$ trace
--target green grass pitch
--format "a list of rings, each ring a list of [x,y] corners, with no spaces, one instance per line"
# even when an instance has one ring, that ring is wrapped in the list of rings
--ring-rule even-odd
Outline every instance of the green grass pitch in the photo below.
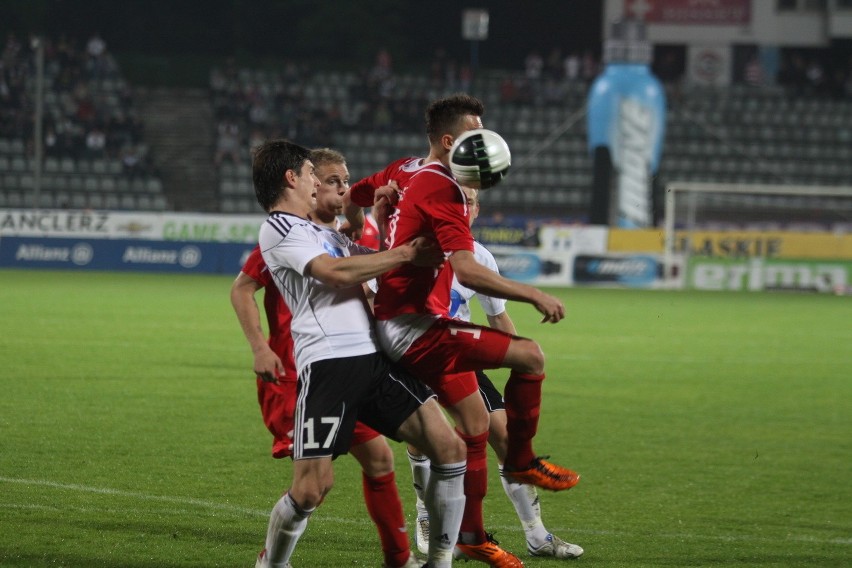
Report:
[[[539,325],[535,311],[525,304],[509,306],[521,334],[541,341],[548,360],[541,425],[535,448],[582,473],[582,482],[569,492],[541,494],[545,524],[551,531],[587,549],[576,565],[610,567],[748,566],[752,567],[851,566],[852,557],[852,299],[806,294],[710,293],[575,289],[556,291],[566,302],[569,316],[558,325]],[[227,300],[231,277],[2,270],[0,282],[0,567],[250,567],[263,544],[268,510],[289,482],[290,465],[269,458],[270,438],[259,419],[249,352]],[[362,502],[358,465],[348,456],[336,461],[336,487],[311,521],[292,561],[297,568],[382,565],[378,540]],[[531,567],[557,566],[560,561],[527,557],[522,532],[496,476],[492,475],[485,512],[487,528]],[[403,446],[395,445],[399,486],[410,523],[414,503]],[[493,373],[499,385],[506,374]]]

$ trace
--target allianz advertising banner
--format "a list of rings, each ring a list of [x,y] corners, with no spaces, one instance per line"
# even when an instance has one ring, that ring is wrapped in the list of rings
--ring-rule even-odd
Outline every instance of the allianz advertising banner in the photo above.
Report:
[[[246,258],[254,245],[245,243],[218,243],[194,241],[165,241],[118,239],[47,238],[32,237],[2,237],[0,241],[0,267],[90,270],[107,270],[161,272],[195,272],[237,274]]]

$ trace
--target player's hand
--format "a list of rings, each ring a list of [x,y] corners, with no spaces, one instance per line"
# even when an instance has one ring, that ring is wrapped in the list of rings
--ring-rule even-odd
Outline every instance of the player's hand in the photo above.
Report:
[[[270,382],[278,384],[278,377],[284,375],[284,367],[282,362],[278,356],[267,345],[267,347],[256,352],[254,358],[254,371],[258,378],[266,382]]]
[[[557,323],[565,317],[565,307],[561,300],[555,297],[542,292],[536,300],[534,304],[535,308],[544,316],[540,323]]]
[[[444,253],[434,240],[424,237],[418,237],[406,244],[413,249],[414,256],[410,262],[416,266],[438,268],[444,265],[445,259]]]
[[[347,221],[344,221],[338,229],[339,232],[343,234],[349,238],[353,241],[357,241],[361,238],[363,234],[363,230],[357,230],[352,228],[351,224]]]
[[[397,183],[395,180],[391,180],[387,185],[377,188],[374,193],[374,206],[377,207],[383,203],[392,207],[396,206],[399,200],[399,188]]]
[[[382,229],[386,225],[392,210],[398,202],[399,198],[399,191],[397,183],[392,180],[389,184],[376,189],[374,196],[373,215],[379,228]]]

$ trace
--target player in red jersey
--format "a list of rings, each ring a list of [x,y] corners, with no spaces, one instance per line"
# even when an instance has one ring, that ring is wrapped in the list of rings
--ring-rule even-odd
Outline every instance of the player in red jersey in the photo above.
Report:
[[[232,304],[254,355],[254,369],[257,376],[258,399],[265,425],[273,435],[273,458],[292,456],[292,434],[297,393],[297,375],[293,352],[293,340],[290,331],[291,313],[275,285],[257,246],[250,254],[232,287],[231,296]],[[419,566],[410,550],[401,503],[395,479],[393,454],[384,437],[370,427],[357,422],[349,452],[361,463],[364,496],[368,511],[378,530],[383,550],[385,566],[394,568]],[[337,216],[342,213],[342,196],[349,186],[349,175],[344,156],[332,150],[320,149],[311,152],[311,160],[315,166],[320,185],[317,191],[317,206],[311,217],[314,222],[337,229]],[[264,288],[264,307],[269,329],[268,342],[264,335],[254,295]]]
[[[469,557],[497,566],[520,566],[520,560],[490,542],[483,528],[482,503],[487,487],[486,454],[489,416],[478,390],[475,370],[507,368],[512,370],[504,392],[509,436],[504,473],[509,480],[553,490],[564,490],[574,486],[580,479],[576,473],[535,456],[531,442],[537,430],[544,373],[544,356],[537,342],[483,326],[448,318],[453,276],[464,286],[483,294],[532,304],[544,316],[542,322],[556,323],[565,317],[563,302],[533,287],[504,278],[476,262],[466,197],[448,167],[449,153],[455,139],[465,131],[482,127],[483,104],[473,96],[458,94],[432,102],[426,112],[426,127],[430,148],[427,158],[404,158],[352,186],[351,201],[360,206],[382,205],[387,196],[394,207],[387,221],[385,245],[391,249],[422,235],[436,239],[449,260],[441,271],[408,267],[393,269],[382,276],[374,305],[380,342],[387,354],[432,387],[455,421],[457,429],[467,446],[468,466],[465,482],[466,506],[458,547]],[[390,194],[377,188],[396,182],[400,191]]]

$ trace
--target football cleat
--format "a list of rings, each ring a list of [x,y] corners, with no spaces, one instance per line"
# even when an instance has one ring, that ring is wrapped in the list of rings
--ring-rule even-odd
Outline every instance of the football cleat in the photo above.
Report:
[[[574,544],[568,543],[557,537],[549,533],[546,538],[545,543],[538,547],[533,547],[531,543],[527,540],[527,548],[530,555],[542,557],[553,557],[559,559],[576,559],[583,555],[584,551],[582,547]]]
[[[529,469],[524,470],[512,471],[504,467],[503,475],[510,481],[522,484],[527,484],[553,491],[560,491],[570,489],[580,481],[580,475],[571,470],[546,461],[549,456],[536,457],[529,465]]]
[[[428,554],[429,542],[429,518],[426,517],[416,519],[415,541],[416,547],[419,552],[424,555]]]
[[[467,544],[457,543],[454,552],[454,557],[482,562],[490,566],[498,568],[523,568],[524,564],[519,558],[498,546],[499,542],[495,540],[490,533],[486,533],[486,541],[480,544]]]
[[[269,563],[266,557],[266,549],[263,549],[258,555],[255,568],[269,568]],[[292,565],[289,563],[285,565],[285,568],[292,568]]]
[[[416,558],[414,554],[410,554],[409,558],[405,564],[398,568],[422,568],[421,564]],[[383,568],[392,568],[386,564],[383,564]]]

